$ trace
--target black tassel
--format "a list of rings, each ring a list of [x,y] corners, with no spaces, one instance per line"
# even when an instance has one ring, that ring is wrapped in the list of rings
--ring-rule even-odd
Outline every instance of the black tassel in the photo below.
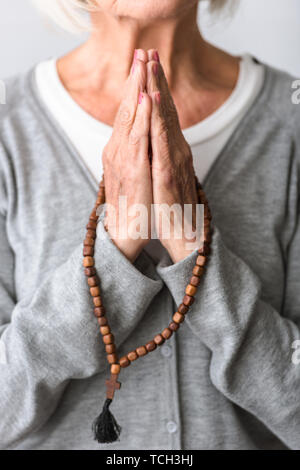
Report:
[[[102,412],[95,420],[92,427],[94,434],[95,440],[101,443],[110,443],[118,440],[121,430],[121,428],[110,411],[109,407],[112,401],[111,399],[107,398],[104,404]]]

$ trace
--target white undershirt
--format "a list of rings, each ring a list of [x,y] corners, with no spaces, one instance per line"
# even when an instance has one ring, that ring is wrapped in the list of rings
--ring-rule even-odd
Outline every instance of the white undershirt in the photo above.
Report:
[[[199,180],[203,181],[213,163],[238,125],[253,103],[261,89],[264,79],[264,70],[263,66],[255,62],[250,55],[246,54],[241,57],[239,75],[237,83],[231,95],[219,109],[202,121],[188,128],[183,130],[184,137],[190,145],[193,157],[195,172]],[[97,182],[102,178],[102,152],[112,133],[112,127],[97,120],[82,109],[73,99],[64,87],[58,75],[55,58],[42,62],[36,66],[35,75],[38,89],[42,100],[50,112],[61,127],[80,155],[90,172]],[[156,239],[152,240],[148,246],[149,253],[157,262],[162,254]]]

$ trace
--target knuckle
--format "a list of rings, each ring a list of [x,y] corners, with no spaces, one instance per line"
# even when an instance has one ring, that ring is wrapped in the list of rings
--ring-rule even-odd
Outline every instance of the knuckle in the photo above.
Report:
[[[133,123],[133,115],[129,107],[128,106],[124,106],[120,111],[120,126],[125,130],[126,130],[130,129]]]

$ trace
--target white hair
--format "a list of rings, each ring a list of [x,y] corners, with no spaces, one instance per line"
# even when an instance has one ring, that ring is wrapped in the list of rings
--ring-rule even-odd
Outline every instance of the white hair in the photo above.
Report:
[[[95,4],[95,0],[31,0],[34,5],[56,23],[64,29],[70,32],[75,32],[86,31],[90,29],[88,14],[86,14],[98,8]],[[231,0],[210,0],[210,9],[214,12],[220,10],[226,3],[230,3]]]

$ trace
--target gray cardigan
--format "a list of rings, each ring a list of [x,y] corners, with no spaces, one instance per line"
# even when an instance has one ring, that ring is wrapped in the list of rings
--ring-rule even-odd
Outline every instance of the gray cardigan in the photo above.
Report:
[[[216,161],[204,183],[213,214],[215,231],[211,258],[195,303],[179,331],[164,345],[121,372],[122,389],[117,391],[111,408],[123,430],[118,442],[101,446],[93,440],[90,424],[101,410],[105,397],[105,380],[110,374],[82,267],[82,244],[87,219],[96,197],[97,186],[67,138],[48,114],[39,99],[32,73],[7,82],[7,105],[0,106],[0,358],[0,448],[34,449],[300,449],[300,366],[293,361],[293,342],[300,337],[300,253],[299,198],[300,107],[292,103],[292,77],[265,66],[266,72],[264,86],[255,102]],[[142,345],[167,325],[183,295],[196,254],[174,265],[164,261],[156,267],[144,251],[133,266],[110,241],[100,221],[95,252],[96,266],[100,276],[103,295],[120,356]]]

